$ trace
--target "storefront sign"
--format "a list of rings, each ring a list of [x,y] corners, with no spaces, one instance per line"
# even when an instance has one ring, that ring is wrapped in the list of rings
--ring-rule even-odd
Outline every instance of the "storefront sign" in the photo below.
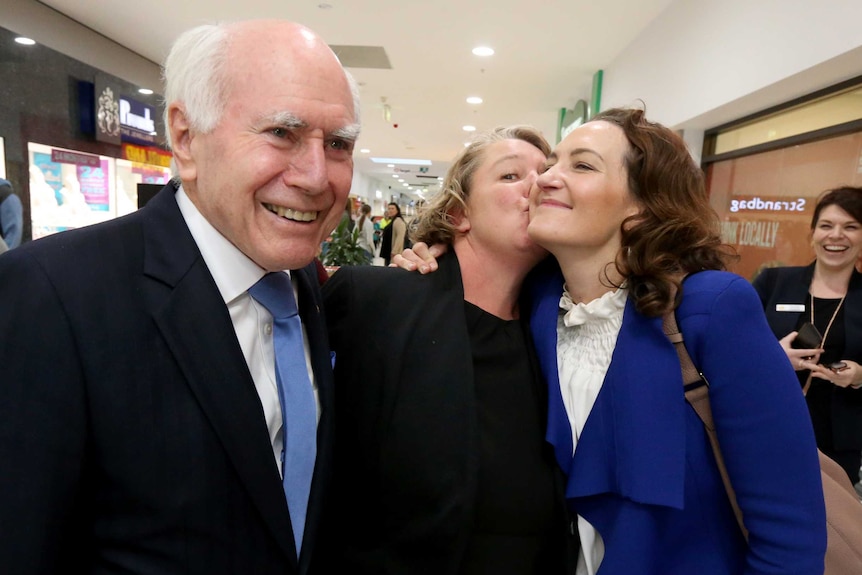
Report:
[[[100,167],[100,157],[83,153],[59,149],[51,149],[51,160],[54,162],[79,165],[81,166]]]
[[[741,212],[804,212],[807,200],[802,197],[794,199],[782,198],[763,198],[756,196],[751,198],[743,198],[731,199],[729,207],[729,211],[734,213]]]
[[[116,85],[111,83],[107,76],[100,74],[95,77],[96,139],[103,142],[119,145],[121,141],[121,129],[119,117],[119,91]]]
[[[124,96],[119,99],[119,119],[122,140],[146,145],[155,143],[156,134],[155,108]]]
[[[779,221],[759,221],[726,221],[721,223],[721,229],[722,241],[729,244],[737,246],[751,246],[763,248],[774,248],[780,225]]]
[[[130,161],[143,164],[147,164],[165,167],[170,167],[172,156],[169,152],[157,148],[136,146],[131,144],[123,144],[122,149],[122,157]]]
[[[559,112],[557,130],[557,144],[574,130],[588,120],[589,116],[588,103],[584,100],[578,100],[572,109],[561,108]]]

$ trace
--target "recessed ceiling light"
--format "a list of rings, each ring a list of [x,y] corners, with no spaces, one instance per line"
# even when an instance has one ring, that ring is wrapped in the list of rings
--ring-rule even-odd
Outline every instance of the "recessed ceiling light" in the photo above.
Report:
[[[466,125],[462,126],[462,128],[464,131],[471,132],[476,131],[476,127],[471,125]]]
[[[382,199],[382,192],[379,190],[375,190],[375,197],[378,199]]]
[[[483,99],[481,97],[475,96],[471,96],[466,99],[466,102],[470,104],[479,104],[483,103]]]
[[[430,160],[418,159],[386,158],[381,158],[371,157],[371,161],[375,163],[395,164],[404,165],[430,165],[432,164]]]
[[[493,49],[489,47],[485,46],[478,46],[472,50],[473,55],[481,56],[485,57],[493,55],[495,53]]]
[[[437,180],[439,181],[443,181],[443,177],[438,177]]]
[[[396,174],[392,174],[392,177],[397,179],[398,178],[400,177]]]
[[[359,150],[361,151],[359,152],[364,153],[370,153],[370,149],[366,148],[363,148]]]
[[[138,92],[145,95],[151,95],[153,94],[153,90],[146,88],[140,88],[139,87]]]
[[[23,45],[34,45],[36,42],[32,39],[25,37],[18,37],[16,38],[15,39],[15,43],[16,42]]]
[[[393,164],[387,164],[387,167],[392,168],[396,165]]]

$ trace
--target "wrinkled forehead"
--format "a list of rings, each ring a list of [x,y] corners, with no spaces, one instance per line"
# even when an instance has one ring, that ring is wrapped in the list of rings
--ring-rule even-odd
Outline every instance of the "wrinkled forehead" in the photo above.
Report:
[[[307,28],[290,22],[276,21],[247,22],[231,30],[225,56],[225,70],[232,82],[239,87],[246,83],[267,84],[276,87],[280,85],[291,85],[295,88],[304,88],[310,96],[319,98],[323,101],[348,105],[353,109],[353,99],[349,83],[344,70],[332,50],[317,36]]]

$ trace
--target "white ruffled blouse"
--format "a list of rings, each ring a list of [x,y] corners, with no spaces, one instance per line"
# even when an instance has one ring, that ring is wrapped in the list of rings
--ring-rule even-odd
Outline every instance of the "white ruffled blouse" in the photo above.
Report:
[[[572,431],[573,453],[601,388],[610,363],[622,322],[628,290],[621,288],[587,303],[574,303],[565,288],[559,304],[565,312],[557,321],[557,351],[559,379],[562,397]],[[578,515],[578,526],[581,545],[576,575],[594,575],[598,569],[604,554],[604,547],[600,534],[585,520]]]

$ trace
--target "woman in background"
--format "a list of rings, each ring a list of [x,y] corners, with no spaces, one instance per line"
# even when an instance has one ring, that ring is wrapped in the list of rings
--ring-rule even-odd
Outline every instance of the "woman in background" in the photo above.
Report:
[[[387,209],[387,216],[389,223],[383,230],[381,240],[380,256],[384,258],[385,265],[389,265],[392,256],[401,253],[405,246],[405,241],[407,230],[407,226],[404,220],[399,205],[393,202],[388,204]]]
[[[374,259],[374,226],[371,217],[371,206],[367,204],[363,204],[360,208],[360,216],[356,224],[359,231],[357,241],[357,245],[365,251],[369,259],[369,263]]]
[[[798,375],[800,383],[806,389],[806,398],[818,446],[823,453],[840,464],[854,484],[858,482],[862,456],[862,360],[862,275],[856,269],[862,250],[862,187],[842,187],[827,192],[818,199],[811,221],[811,242],[816,258],[809,266],[765,269],[755,280],[753,285],[759,294],[770,326]],[[792,346],[800,327],[807,322],[813,323],[824,338],[818,348],[796,349]]]

